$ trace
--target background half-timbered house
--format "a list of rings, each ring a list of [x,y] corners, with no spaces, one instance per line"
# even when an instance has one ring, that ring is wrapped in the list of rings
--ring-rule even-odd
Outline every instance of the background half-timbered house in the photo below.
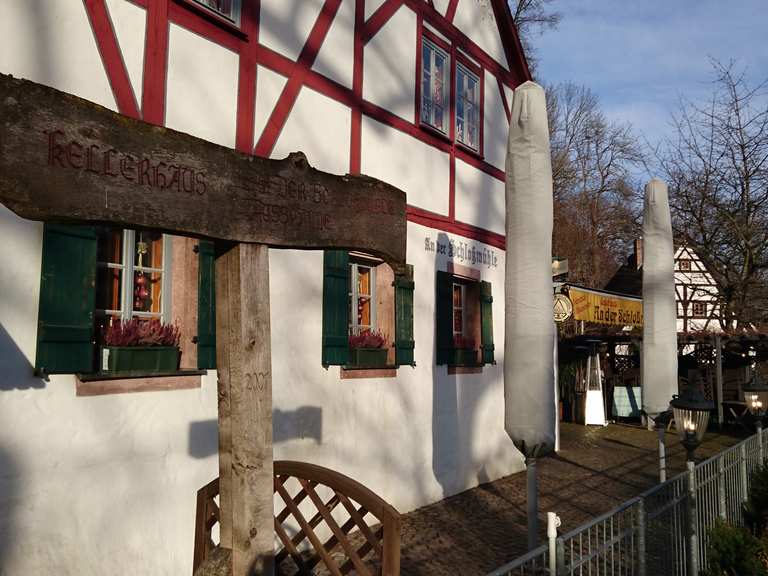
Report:
[[[313,462],[350,475],[404,512],[523,468],[522,458],[503,431],[504,163],[510,106],[514,88],[530,76],[504,0],[0,0],[0,72],[51,86],[129,116],[186,133],[246,153],[278,159],[301,150],[315,168],[335,174],[362,173],[405,190],[408,204],[407,255],[413,278],[398,282],[388,265],[370,255],[337,251],[271,250],[270,278],[275,458]],[[0,206],[0,574],[175,574],[191,572],[195,491],[217,475],[217,447],[213,247],[208,243],[147,230],[78,228],[25,221]],[[99,347],[105,326],[116,319],[155,318],[179,324],[182,335],[179,372],[128,378],[105,371]],[[85,154],[70,146],[56,161],[142,181],[142,167]],[[348,336],[370,329],[385,334],[386,360],[357,362]],[[146,185],[187,185],[180,166],[146,166]],[[180,201],[195,202],[193,189]],[[263,212],[253,217],[283,217]]]

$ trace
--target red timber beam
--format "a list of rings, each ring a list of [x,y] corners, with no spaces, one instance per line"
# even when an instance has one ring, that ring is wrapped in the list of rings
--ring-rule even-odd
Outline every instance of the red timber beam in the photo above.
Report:
[[[496,77],[506,112],[509,106],[502,86],[514,87],[527,78],[518,65],[512,73],[499,64],[436,10],[433,4],[422,0],[386,0],[366,21],[363,0],[355,0],[353,80],[351,89],[311,69],[337,13],[342,0],[326,0],[297,61],[292,60],[260,43],[258,35],[260,0],[242,0],[242,25],[238,28],[214,16],[187,0],[131,0],[147,10],[147,32],[141,112],[135,111],[147,122],[164,125],[169,29],[171,23],[181,26],[238,54],[240,62],[237,102],[236,149],[269,157],[302,87],[306,86],[351,108],[351,119],[349,173],[359,173],[361,168],[361,135],[362,117],[366,116],[453,156],[450,172],[455,173],[455,158],[501,181],[505,179],[504,172],[481,158],[419,127],[416,119],[411,122],[363,99],[364,47],[404,5],[414,11],[420,22],[425,21]],[[256,75],[259,64],[289,78],[277,105],[271,114],[264,131],[255,145],[253,141]],[[407,213],[410,220],[504,248],[503,236],[454,220],[454,192],[451,184],[448,217],[412,207]],[[108,24],[117,57],[104,61],[110,77],[115,76],[116,84],[131,89],[106,10],[101,17]],[[121,112],[131,116],[131,109],[122,96],[118,104]],[[515,35],[513,26],[501,37],[506,44]],[[103,6],[104,0],[82,0],[91,4]],[[506,22],[497,16],[497,23]]]
[[[269,156],[283,128],[306,77],[310,71],[340,6],[342,0],[326,0],[297,60],[296,66],[267,122],[266,126],[255,148],[254,153],[263,156]]]
[[[137,101],[129,77],[104,0],[84,0],[84,4],[94,35],[96,42],[118,109],[120,113],[137,119],[141,118]]]

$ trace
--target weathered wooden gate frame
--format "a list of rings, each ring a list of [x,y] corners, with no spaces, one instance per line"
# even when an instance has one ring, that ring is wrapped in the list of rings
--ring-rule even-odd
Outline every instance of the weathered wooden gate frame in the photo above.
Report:
[[[291,154],[286,160],[272,160],[246,155],[191,136],[122,116],[95,104],[44,86],[0,74],[0,202],[24,219],[66,223],[101,223],[133,228],[148,228],[216,241],[216,293],[221,545],[232,550],[234,576],[273,573],[273,518],[272,387],[269,286],[269,247],[312,249],[360,249],[385,258],[397,275],[405,271],[406,225],[405,193],[383,182],[359,175],[335,176],[311,168],[303,154]]]

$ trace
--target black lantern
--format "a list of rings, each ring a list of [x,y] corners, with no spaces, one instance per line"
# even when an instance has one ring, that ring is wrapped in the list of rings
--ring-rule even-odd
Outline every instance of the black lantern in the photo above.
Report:
[[[678,434],[688,454],[688,460],[693,460],[693,453],[700,443],[706,431],[711,410],[714,409],[714,403],[706,399],[698,388],[689,387],[680,395],[675,395],[670,403],[673,410]]]
[[[751,414],[757,419],[761,419],[765,413],[765,409],[768,408],[768,385],[758,373],[755,369],[751,378],[742,388],[744,395],[744,399]]]

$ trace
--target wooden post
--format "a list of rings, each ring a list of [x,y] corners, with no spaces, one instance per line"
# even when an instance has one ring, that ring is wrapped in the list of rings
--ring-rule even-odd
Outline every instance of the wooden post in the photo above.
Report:
[[[716,335],[714,338],[714,342],[716,358],[716,391],[718,422],[718,426],[722,429],[724,416],[723,411],[723,381],[722,358],[722,344],[720,335]]]
[[[272,411],[268,249],[267,245],[239,244],[216,260],[217,360],[219,382],[219,429],[221,529],[221,546],[232,550],[232,576],[270,576],[274,573],[273,558],[273,533],[274,529],[273,498]]]

